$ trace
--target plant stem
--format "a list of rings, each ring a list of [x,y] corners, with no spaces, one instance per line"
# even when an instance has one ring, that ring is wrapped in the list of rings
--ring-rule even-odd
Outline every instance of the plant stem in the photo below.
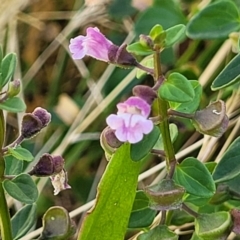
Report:
[[[0,224],[1,236],[3,240],[12,240],[12,231],[11,227],[10,216],[7,204],[5,193],[3,187],[4,176],[5,168],[5,162],[2,153],[0,153]],[[3,113],[4,112],[0,111],[0,147],[2,148],[4,140],[5,134],[5,125]]]
[[[174,167],[175,168],[176,159],[175,158],[175,154],[173,146],[170,135],[169,125],[168,116],[168,111],[169,105],[168,107],[168,102],[163,99],[159,97],[158,100],[158,112],[160,117],[160,121],[159,125],[162,136],[164,149],[166,158],[167,171],[169,172],[170,170],[171,162],[174,162]],[[155,82],[157,82],[160,78],[162,79],[161,65],[160,58],[160,51],[156,51],[154,55],[154,68],[155,72],[154,74]],[[170,172],[175,172],[173,168]]]
[[[1,236],[3,240],[12,240],[12,233],[11,228],[10,215],[9,213],[7,204],[5,194],[2,183],[2,180],[0,183],[0,218],[0,222]]]
[[[185,204],[183,202],[182,207],[182,209],[191,215],[195,218],[196,218],[200,215],[198,213],[194,211]]]

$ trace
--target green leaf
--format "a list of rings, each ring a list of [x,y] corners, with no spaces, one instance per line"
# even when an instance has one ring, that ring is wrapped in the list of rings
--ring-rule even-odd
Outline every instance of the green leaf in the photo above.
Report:
[[[136,35],[144,34],[148,35],[149,33],[149,29],[151,29],[154,25],[159,24],[165,29],[169,28],[178,24],[184,24],[186,23],[186,19],[180,9],[179,4],[172,0],[157,0],[159,1],[155,1],[153,6],[148,8],[140,14],[136,21],[135,28]]]
[[[90,240],[94,235],[94,240],[103,240],[124,239],[124,238],[135,197],[138,177],[142,162],[135,162],[130,159],[130,145],[125,143],[119,148],[110,160],[98,187],[98,192],[96,201],[96,205],[92,208],[91,212],[88,212],[79,234],[78,240]]]
[[[15,199],[22,202],[27,204],[31,204],[35,202],[37,200],[38,196],[38,191],[36,186],[34,182],[31,177],[27,174],[20,174],[13,179],[11,180],[6,179],[3,183],[3,186],[6,192]]]
[[[186,190],[189,193],[198,196],[207,198],[213,196],[216,190],[214,182],[211,175],[205,165],[201,162],[194,158],[191,157],[186,159],[176,167],[176,172],[175,170],[174,178],[178,184],[182,185]]]
[[[240,137],[234,140],[234,141],[229,147],[222,157],[215,170],[213,173],[213,178],[217,183],[226,181],[230,180],[239,175],[240,175],[240,160],[239,162],[240,156]]]
[[[3,51],[1,45],[0,47],[0,65],[1,65],[3,57]],[[1,71],[0,70],[0,72],[1,72]]]
[[[134,161],[139,161],[149,154],[151,149],[152,149],[159,137],[160,133],[159,127],[155,126],[154,125],[154,129],[149,134],[145,135],[144,134],[143,140],[135,144],[132,144],[130,150],[131,159]]]
[[[178,238],[178,236],[173,232],[169,230],[167,226],[163,225],[160,225],[156,227],[147,232],[142,234],[138,236],[137,240],[170,240],[177,240]]]
[[[212,84],[211,87],[211,89],[215,91],[233,84],[239,81],[240,79],[240,54],[239,54],[235,56],[228,64],[220,73],[215,79]]]
[[[195,93],[190,81],[182,75],[178,73],[172,73],[168,76],[167,80],[162,85],[159,90],[159,93],[160,97],[164,99],[169,101],[178,102],[182,103],[192,101],[194,98]]]
[[[198,207],[204,206],[208,203],[211,198],[212,197],[201,197],[189,194],[185,199],[184,202],[193,204],[194,205]]]
[[[14,98],[10,98],[5,101],[0,103],[0,109],[6,110],[7,111],[16,113],[17,112],[21,112],[25,111],[26,107],[26,106],[22,99],[21,99],[17,97],[12,97]]]
[[[149,36],[154,40],[156,39],[154,38],[156,38],[163,33],[164,33],[163,27],[161,25],[157,24],[150,30]]]
[[[19,146],[15,148],[8,148],[8,150],[7,154],[11,155],[17,159],[19,160],[23,160],[29,162],[31,162],[34,158],[32,154],[27,149],[23,148],[20,146]]]
[[[139,42],[135,42],[137,43],[134,43],[130,45],[128,45],[126,49],[127,49],[128,52],[138,55],[149,55],[154,53],[153,50],[146,46],[144,46]]]
[[[1,63],[1,77],[0,88],[2,88],[6,85],[8,81],[10,81],[12,77],[14,74],[17,61],[17,57],[15,53],[11,53],[7,55],[3,58],[3,59]]]
[[[180,226],[186,223],[193,222],[194,219],[193,216],[190,215],[184,211],[181,210],[183,209],[177,209],[173,211],[172,212],[172,213],[170,225]]]
[[[156,213],[157,212],[149,208],[149,200],[147,196],[145,195],[143,191],[138,191],[135,198],[131,214],[128,225],[128,228],[143,228],[147,227],[151,225],[155,217]]]
[[[169,102],[171,108],[174,110],[185,113],[194,113],[198,108],[201,100],[202,92],[202,87],[197,80],[192,80],[188,81],[190,82],[193,88],[195,95],[193,100],[189,102],[185,103]]]
[[[178,128],[175,124],[171,123],[169,126],[170,135],[171,139],[171,141],[173,144],[176,139],[178,135]],[[162,134],[160,133],[159,137],[155,145],[154,144],[154,149],[160,150],[164,150],[163,140],[162,138]]]
[[[206,214],[202,214],[200,215],[196,218],[195,229],[197,236],[201,237],[204,239],[227,239],[224,237],[227,237],[230,232],[230,227],[232,223],[230,213],[226,212],[214,212],[216,213]]]
[[[40,240],[63,240],[70,239],[74,234],[76,230],[75,225],[71,220],[67,211],[67,210],[62,207],[52,207],[47,210],[43,217],[43,231],[39,239]]]
[[[179,24],[165,30],[166,34],[165,42],[164,46],[167,47],[165,48],[173,46],[176,43],[182,40],[186,37],[185,30],[186,32],[186,28],[185,25],[181,24]]]
[[[11,220],[13,236],[14,240],[16,240],[26,235],[26,234],[34,225],[37,219],[36,206],[36,204],[31,204],[33,205],[26,205],[22,208],[15,214]]]
[[[190,21],[187,26],[187,34],[190,38],[197,39],[205,39],[226,38],[232,32],[240,30],[240,18],[239,11],[237,7],[232,0],[220,0],[220,1],[216,1],[203,9],[193,17]]]
[[[20,161],[12,156],[4,156],[5,164],[5,174],[8,175],[17,175],[23,172],[23,161]]]

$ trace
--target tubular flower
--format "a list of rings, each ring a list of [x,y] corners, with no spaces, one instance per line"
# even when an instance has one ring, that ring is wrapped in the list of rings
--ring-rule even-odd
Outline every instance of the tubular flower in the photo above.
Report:
[[[115,134],[118,139],[122,142],[137,143],[143,139],[143,135],[151,132],[153,128],[153,122],[147,119],[150,113],[151,108],[149,104],[142,99],[138,97],[131,97],[123,103],[119,103],[117,106],[118,110],[117,114],[112,114],[105,120],[111,129],[115,130]]]
[[[70,43],[69,48],[73,59],[81,59],[86,55],[90,56],[99,60],[109,62],[109,58],[108,56],[109,50],[114,44],[103,35],[97,27],[91,28],[93,27],[89,27],[86,32],[87,32],[87,36],[79,36],[70,40]]]

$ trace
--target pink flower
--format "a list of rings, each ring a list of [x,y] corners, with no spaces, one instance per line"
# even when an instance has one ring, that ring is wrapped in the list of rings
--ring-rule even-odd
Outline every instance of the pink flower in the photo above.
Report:
[[[131,97],[123,103],[120,103],[117,105],[118,111],[117,115],[113,114],[106,118],[107,123],[111,129],[115,130],[115,134],[118,139],[123,142],[136,143],[143,139],[143,135],[151,132],[153,128],[153,122],[147,119],[150,113],[150,105],[142,99],[138,97]]]
[[[70,43],[69,48],[73,59],[81,59],[86,55],[90,56],[99,60],[105,61],[108,62],[109,60],[108,53],[111,46],[113,46],[113,43],[109,40],[101,33],[97,27],[91,28],[93,27],[89,27],[87,30],[87,35],[85,36],[79,36],[70,40]]]

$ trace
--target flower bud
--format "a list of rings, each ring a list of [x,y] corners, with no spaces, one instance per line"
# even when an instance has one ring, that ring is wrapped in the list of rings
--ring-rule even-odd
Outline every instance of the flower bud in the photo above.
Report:
[[[34,175],[38,177],[44,177],[53,175],[61,172],[64,167],[64,159],[60,156],[53,156],[47,153],[40,158],[38,162],[29,173],[30,175]]]
[[[150,105],[152,104],[155,98],[157,98],[157,94],[156,91],[155,91],[150,87],[143,85],[138,85],[134,87],[132,91],[133,93],[133,95],[137,96],[143,99],[144,100]]]
[[[185,189],[181,186],[175,184],[173,180],[169,179],[164,179],[158,184],[145,188],[144,191],[150,200],[150,205],[149,207],[156,210],[168,210],[180,208],[182,204],[182,199],[185,192]]]
[[[46,111],[45,109],[38,107],[31,113],[27,113],[23,116],[22,123],[21,133],[24,139],[25,138],[30,138],[34,136],[41,131],[41,129],[47,126],[51,119],[51,114]]]
[[[21,83],[19,79],[16,79],[16,80],[9,82],[8,87],[7,93],[7,97],[11,98],[19,94],[19,93],[21,89]]]
[[[44,109],[40,107],[38,107],[31,113],[35,116],[41,121],[43,127],[47,126],[51,120],[51,114],[47,111]]]
[[[133,55],[128,52],[127,52],[126,48],[127,46],[128,45],[124,44],[119,47],[115,45],[111,45],[109,48],[108,53],[108,57],[110,61],[110,63],[116,64],[123,67],[131,67],[136,66],[137,62]]]
[[[226,114],[226,110],[225,103],[220,100],[212,103],[204,109],[196,112],[192,120],[192,122],[197,131],[198,131],[203,134],[207,134],[216,137],[220,137],[227,129],[229,120]]]
[[[111,129],[110,127],[106,127],[103,131],[100,137],[100,143],[105,152],[106,158],[108,161],[110,157],[111,159],[111,155],[115,152],[116,148],[119,148],[123,143],[117,139],[117,137],[115,135],[115,130]]]
[[[139,41],[142,46],[147,47],[151,49],[153,49],[154,45],[153,41],[150,36],[145,35],[141,34],[139,37]]]

